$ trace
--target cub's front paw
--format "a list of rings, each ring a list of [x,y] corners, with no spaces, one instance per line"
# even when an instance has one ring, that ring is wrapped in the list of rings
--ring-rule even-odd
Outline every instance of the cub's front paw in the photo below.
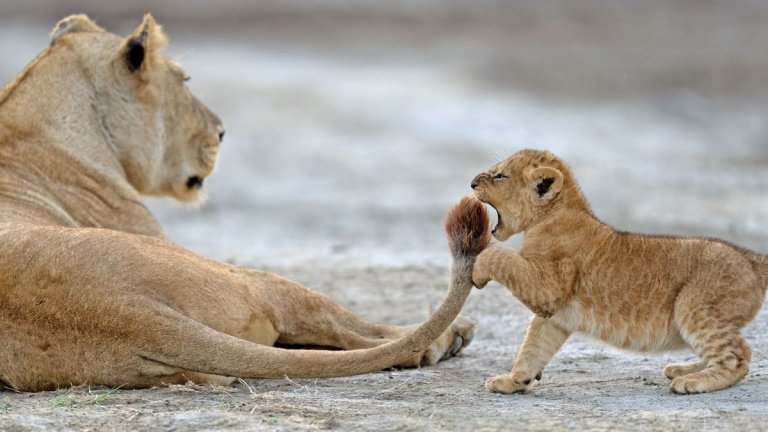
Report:
[[[519,373],[510,373],[512,374],[498,376],[487,379],[485,383],[486,388],[491,392],[507,394],[520,393],[524,393],[528,391],[531,384],[535,379],[539,379],[540,375],[535,378],[532,378],[525,374]]]
[[[474,286],[479,289],[483,288],[490,282],[491,278],[486,268],[478,261],[476,261],[473,268],[472,277],[472,281]]]
[[[491,246],[479,254],[474,261],[472,272],[472,277],[473,285],[479,289],[484,287],[493,279],[491,275],[491,257],[497,247]]]
[[[490,281],[492,279],[488,278],[476,278],[473,274],[473,284],[476,288],[481,289],[485,287]]]

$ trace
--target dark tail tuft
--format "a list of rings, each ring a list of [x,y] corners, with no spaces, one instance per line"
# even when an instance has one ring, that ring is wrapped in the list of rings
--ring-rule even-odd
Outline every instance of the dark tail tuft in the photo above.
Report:
[[[489,218],[484,205],[474,197],[463,197],[460,202],[452,207],[447,213],[445,226],[450,248],[454,258],[464,257],[473,259],[489,245],[491,240]]]

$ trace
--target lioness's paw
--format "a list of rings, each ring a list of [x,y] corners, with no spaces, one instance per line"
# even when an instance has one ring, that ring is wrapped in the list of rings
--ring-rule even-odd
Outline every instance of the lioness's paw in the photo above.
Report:
[[[512,373],[507,375],[502,375],[490,378],[486,380],[485,385],[488,390],[492,392],[505,394],[522,393],[527,392],[531,384],[536,378],[529,377],[527,374],[519,373]]]
[[[424,353],[419,363],[421,366],[431,365],[454,356],[460,352],[473,341],[475,331],[476,323],[467,317],[460,315],[443,334],[434,342],[430,346]]]
[[[452,324],[450,329],[455,335],[454,343],[449,351],[451,356],[458,354],[460,352],[471,343],[475,336],[476,322],[466,316],[460,315],[456,319]],[[457,342],[461,342],[458,345]]]

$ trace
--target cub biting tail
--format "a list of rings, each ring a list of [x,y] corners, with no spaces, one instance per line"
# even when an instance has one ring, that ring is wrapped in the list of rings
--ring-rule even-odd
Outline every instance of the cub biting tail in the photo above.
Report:
[[[667,236],[649,236],[618,231],[603,223],[594,216],[567,165],[551,153],[524,149],[476,176],[471,184],[477,198],[493,207],[498,212],[498,223],[491,232],[501,242],[518,233],[526,234],[520,251],[498,247],[488,248],[477,257],[472,279],[479,288],[492,279],[500,282],[534,313],[510,373],[489,379],[486,384],[489,390],[502,393],[524,392],[541,376],[541,372],[571,334],[577,332],[585,333],[620,348],[644,352],[659,352],[690,347],[701,359],[691,364],[670,364],[663,371],[674,393],[701,393],[722,389],[741,381],[748,371],[752,350],[739,332],[761,310],[768,281],[768,258],[721,240]]]

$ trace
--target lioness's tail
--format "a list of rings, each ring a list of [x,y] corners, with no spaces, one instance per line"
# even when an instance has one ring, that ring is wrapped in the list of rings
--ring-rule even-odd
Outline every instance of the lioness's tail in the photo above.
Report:
[[[489,243],[488,217],[483,204],[472,198],[465,198],[448,212],[446,228],[453,257],[452,277],[448,294],[437,310],[413,332],[402,338],[373,348],[348,351],[329,351],[281,349],[259,345],[214,330],[182,314],[169,310],[179,325],[169,330],[166,320],[164,340],[174,338],[169,332],[178,333],[177,344],[154,347],[158,351],[144,357],[169,365],[189,370],[220,375],[248,378],[313,377],[344,376],[378,371],[408,361],[416,353],[422,352],[447,329],[459,313],[472,287],[471,272],[474,259]],[[216,351],[215,358],[208,358],[200,353]],[[207,345],[216,349],[200,349]]]
[[[445,228],[455,265],[457,261],[468,260],[473,261],[490,243],[491,237],[489,229],[489,219],[486,209],[479,200],[469,197],[463,197],[460,202],[449,210],[445,223]]]

